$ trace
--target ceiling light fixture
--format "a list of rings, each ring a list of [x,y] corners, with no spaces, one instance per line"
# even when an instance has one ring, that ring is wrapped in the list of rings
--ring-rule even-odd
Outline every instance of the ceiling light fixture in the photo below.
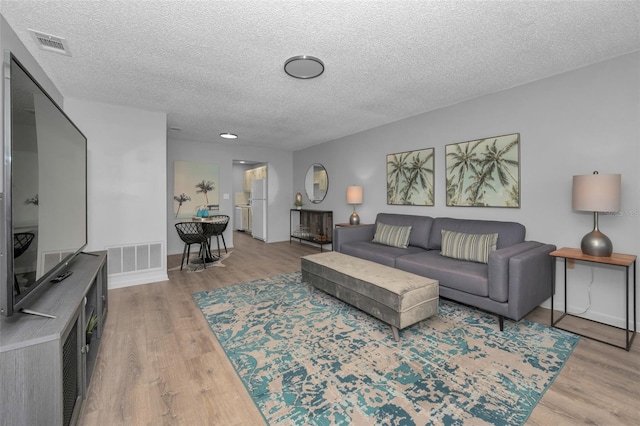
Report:
[[[236,139],[239,137],[235,134],[231,134],[233,133],[224,132],[226,133],[220,133],[220,137],[226,139]]]
[[[284,69],[287,74],[295,78],[302,79],[311,79],[320,76],[324,71],[324,65],[323,61],[315,57],[306,55],[299,55],[289,58],[284,65]]]

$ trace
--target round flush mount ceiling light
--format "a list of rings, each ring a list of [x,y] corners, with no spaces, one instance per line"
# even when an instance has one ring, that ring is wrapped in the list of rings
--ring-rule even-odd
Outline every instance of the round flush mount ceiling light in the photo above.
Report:
[[[219,137],[226,139],[236,139],[239,137],[235,134],[229,133],[220,133]]]
[[[306,55],[299,55],[289,58],[284,65],[284,69],[287,74],[295,78],[304,79],[311,79],[320,76],[324,71],[324,63],[319,59],[315,57]]]

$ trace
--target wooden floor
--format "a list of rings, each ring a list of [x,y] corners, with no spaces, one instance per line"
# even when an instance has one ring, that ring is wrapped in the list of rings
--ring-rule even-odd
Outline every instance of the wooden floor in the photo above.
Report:
[[[191,293],[298,270],[301,256],[320,251],[310,246],[289,242],[266,244],[236,231],[232,253],[224,262],[225,267],[212,267],[203,272],[193,273],[169,271],[170,281],[113,290],[109,291],[109,313],[88,397],[84,404],[80,425],[259,425],[265,423],[192,299]],[[587,339],[582,339],[569,361],[533,412],[527,424],[534,425],[588,424],[611,425],[637,425],[640,418],[640,340],[635,343],[630,352]],[[535,321],[549,323],[549,311],[539,308],[528,317]],[[180,264],[180,255],[168,257],[169,269]]]

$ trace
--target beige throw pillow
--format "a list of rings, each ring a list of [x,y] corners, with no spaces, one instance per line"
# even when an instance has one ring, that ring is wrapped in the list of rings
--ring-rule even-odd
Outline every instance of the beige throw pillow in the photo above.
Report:
[[[411,229],[411,226],[390,225],[377,222],[376,225],[376,230],[373,241],[374,242],[394,247],[403,248],[407,248],[409,241]]]
[[[488,259],[489,253],[496,250],[498,235],[497,233],[489,234],[468,234],[444,230],[442,232],[441,255],[457,259],[477,262],[482,263],[488,263]]]

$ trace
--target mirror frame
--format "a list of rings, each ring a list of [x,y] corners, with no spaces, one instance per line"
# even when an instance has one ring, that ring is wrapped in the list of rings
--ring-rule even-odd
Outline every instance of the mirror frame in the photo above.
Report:
[[[305,178],[305,192],[307,197],[312,204],[317,204],[321,203],[325,199],[328,192],[329,182],[328,173],[326,169],[322,164],[318,163],[314,163],[308,168]],[[324,172],[326,178],[325,185],[325,189],[323,194],[319,192],[316,196],[316,190],[320,191],[322,182],[316,182],[315,177],[317,172]]]

